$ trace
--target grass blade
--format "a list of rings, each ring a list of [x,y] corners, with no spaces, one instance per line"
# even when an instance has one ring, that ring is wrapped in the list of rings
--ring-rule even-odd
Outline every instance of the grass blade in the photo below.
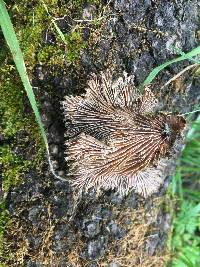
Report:
[[[51,19],[52,22],[58,34],[64,43],[67,45],[67,41],[64,35],[57,25],[54,19]],[[43,0],[40,0],[46,11],[49,16],[50,16],[47,6],[44,2]]]
[[[5,4],[3,0],[0,0],[0,23],[2,30],[3,33],[7,43],[10,49],[17,69],[25,89],[30,103],[32,108],[35,115],[36,120],[39,126],[41,134],[45,144],[47,152],[48,160],[50,167],[51,172],[57,177],[57,178],[62,179],[62,178],[56,175],[53,169],[53,167],[50,158],[49,148],[47,139],[44,127],[41,118],[37,105],[37,104],[33,90],[28,77],[24,61],[22,52],[19,45],[13,26],[6,8]]]
[[[176,63],[188,59],[186,60],[191,60],[192,58],[193,57],[199,54],[200,54],[200,46],[198,46],[191,51],[187,53],[181,53],[183,54],[179,57],[175,59],[168,61],[163,64],[159,65],[158,67],[154,68],[145,80],[143,84],[143,86],[145,86],[152,82],[152,81],[160,71],[164,69],[166,67],[174,63]]]

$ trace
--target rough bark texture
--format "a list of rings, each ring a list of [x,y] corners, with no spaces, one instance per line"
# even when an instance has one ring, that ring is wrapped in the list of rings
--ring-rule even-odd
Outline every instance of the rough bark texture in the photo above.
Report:
[[[22,184],[10,190],[8,196],[9,208],[14,224],[8,238],[12,244],[11,248],[15,256],[10,262],[10,266],[18,266],[22,263],[27,267],[52,266],[86,266],[90,267],[101,266],[117,267],[122,266],[164,266],[169,257],[166,247],[166,241],[170,228],[170,216],[166,208],[168,204],[167,197],[163,197],[170,180],[170,177],[157,195],[144,201],[133,192],[123,199],[113,192],[105,192],[99,196],[92,190],[75,203],[75,194],[70,188],[68,183],[55,179],[49,171],[48,166],[44,165],[42,171],[32,169],[26,173]],[[184,51],[189,51],[197,45],[198,41],[196,33],[199,21],[198,1],[141,1],[115,0],[108,4],[103,0],[101,8],[106,7],[104,13],[100,13],[98,5],[84,5],[82,19],[88,19],[103,16],[98,27],[92,26],[90,22],[83,22],[83,38],[90,44],[80,52],[78,69],[69,64],[63,68],[57,65],[48,66],[37,64],[34,69],[32,83],[40,103],[43,121],[47,130],[52,159],[57,173],[65,178],[67,167],[64,158],[64,137],[65,127],[60,103],[65,95],[76,95],[82,93],[88,79],[88,75],[108,68],[112,70],[115,76],[119,77],[124,70],[128,73],[135,75],[135,82],[137,86],[142,83],[152,69],[162,63],[177,56],[173,47],[177,47]],[[182,62],[169,67],[158,76],[152,88],[160,100],[160,104],[166,110],[183,113],[189,111],[198,100],[196,88],[199,81],[191,78],[182,78],[172,86],[160,91],[158,87],[189,63]],[[25,151],[32,144],[21,143],[23,132],[16,135],[18,153],[26,158],[31,156]],[[70,24],[67,20],[60,19],[57,24],[63,31],[67,32]],[[54,34],[49,31],[45,36],[44,45],[51,45],[54,41]],[[175,168],[175,163],[171,168],[172,173]]]

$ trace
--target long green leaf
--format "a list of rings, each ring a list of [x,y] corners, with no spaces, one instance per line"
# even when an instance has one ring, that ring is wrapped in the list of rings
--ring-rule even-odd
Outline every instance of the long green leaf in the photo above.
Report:
[[[183,53],[182,56],[179,57],[175,59],[168,61],[163,64],[159,65],[158,67],[154,68],[145,80],[143,84],[143,86],[147,85],[152,82],[153,78],[154,79],[158,73],[166,67],[174,63],[175,63],[188,59],[190,59],[195,56],[199,54],[200,54],[200,46],[198,46],[191,51],[187,53]]]
[[[13,26],[6,8],[5,4],[3,0],[0,0],[0,23],[4,36],[11,51],[15,64],[20,76],[25,89],[32,108],[35,115],[36,120],[39,126],[41,134],[45,144],[48,156],[48,159],[52,173],[58,178],[60,178],[55,174],[51,163],[48,143],[44,127],[41,118],[37,105],[34,93],[28,77],[24,61],[22,52],[19,45]]]

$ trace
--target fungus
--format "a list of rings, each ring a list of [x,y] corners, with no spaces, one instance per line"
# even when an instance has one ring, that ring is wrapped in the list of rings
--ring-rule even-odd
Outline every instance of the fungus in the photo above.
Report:
[[[133,76],[126,76],[114,81],[110,71],[99,75],[93,75],[88,84],[85,96],[66,96],[63,102],[63,106],[67,129],[67,136],[72,137],[66,142],[67,148],[67,155],[66,160],[71,162],[70,172],[73,177],[72,184],[82,190],[87,190],[93,187],[96,189],[115,189],[122,195],[126,195],[132,190],[146,198],[158,190],[164,181],[166,168],[170,157],[177,139],[180,139],[187,122],[182,116],[169,114],[158,111],[159,107],[158,102],[154,95],[148,87],[145,88],[143,95],[134,87]]]

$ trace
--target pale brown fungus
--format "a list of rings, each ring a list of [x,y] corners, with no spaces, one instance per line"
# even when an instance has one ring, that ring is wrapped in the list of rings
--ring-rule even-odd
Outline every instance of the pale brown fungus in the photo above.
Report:
[[[92,187],[99,189],[115,189],[122,195],[126,194],[132,189],[139,194],[146,197],[157,191],[164,181],[164,174],[168,158],[175,142],[185,127],[186,123],[182,116],[172,115],[168,115],[157,111],[158,106],[158,102],[154,95],[148,87],[146,87],[142,96],[134,86],[133,76],[125,76],[114,81],[110,72],[105,72],[98,76],[94,75],[89,82],[86,93],[83,97],[79,96],[67,96],[63,102],[64,114],[66,119],[67,133],[68,136],[76,136],[67,141],[67,160],[72,160],[71,167],[71,173],[74,177],[73,184],[81,189],[87,190]]]

